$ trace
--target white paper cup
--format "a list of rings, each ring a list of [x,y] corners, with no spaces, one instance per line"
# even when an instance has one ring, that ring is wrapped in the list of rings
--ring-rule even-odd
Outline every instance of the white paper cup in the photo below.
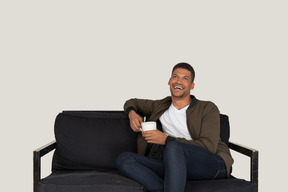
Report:
[[[150,121],[146,122],[144,122],[140,125],[142,126],[141,131],[147,131],[156,130],[156,122]]]

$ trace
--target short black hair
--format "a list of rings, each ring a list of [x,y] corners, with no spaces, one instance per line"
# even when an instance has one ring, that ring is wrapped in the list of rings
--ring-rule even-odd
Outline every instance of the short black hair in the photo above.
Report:
[[[174,70],[178,68],[182,68],[187,70],[191,72],[191,81],[194,82],[195,76],[195,72],[193,68],[190,64],[183,62],[181,62],[177,64],[173,67],[172,73],[173,75]]]

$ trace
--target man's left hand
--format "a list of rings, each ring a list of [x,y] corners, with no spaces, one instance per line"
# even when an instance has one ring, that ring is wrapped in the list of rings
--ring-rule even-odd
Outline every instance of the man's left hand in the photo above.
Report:
[[[165,145],[165,143],[167,136],[166,134],[158,130],[154,130],[150,131],[146,131],[142,132],[142,135],[148,143],[152,143],[156,144]]]

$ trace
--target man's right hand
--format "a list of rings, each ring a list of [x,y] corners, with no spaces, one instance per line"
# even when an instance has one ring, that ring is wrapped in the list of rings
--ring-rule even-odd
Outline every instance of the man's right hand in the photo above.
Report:
[[[141,132],[140,127],[141,129],[141,124],[143,121],[141,117],[133,110],[131,110],[128,115],[130,122],[130,126],[134,132]]]

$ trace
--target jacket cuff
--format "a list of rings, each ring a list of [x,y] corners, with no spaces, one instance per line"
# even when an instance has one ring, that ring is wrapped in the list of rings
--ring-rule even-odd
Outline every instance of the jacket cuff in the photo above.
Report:
[[[136,110],[132,107],[128,107],[130,108],[127,108],[125,112],[128,117],[129,112],[133,110],[136,112]]]
[[[177,139],[175,137],[167,136],[166,140],[165,141],[166,146],[169,142],[174,141]]]

